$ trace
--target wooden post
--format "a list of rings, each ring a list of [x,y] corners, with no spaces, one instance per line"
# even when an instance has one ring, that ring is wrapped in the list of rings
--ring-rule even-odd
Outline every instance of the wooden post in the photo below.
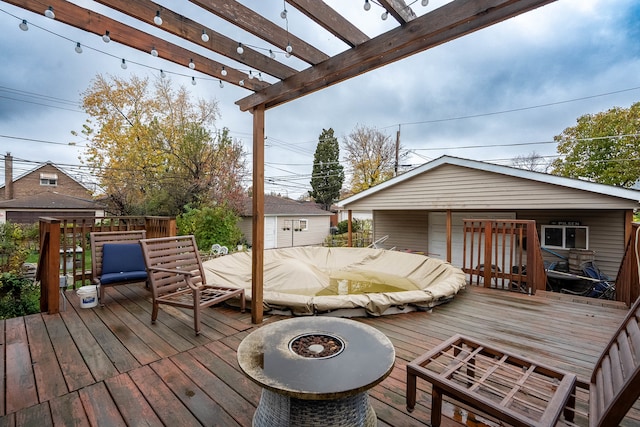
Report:
[[[59,312],[60,280],[60,220],[52,218],[40,218],[40,255],[36,277],[41,284],[40,310],[49,314],[55,314]]]
[[[450,263],[452,262],[452,212],[449,208],[446,212],[446,261]]]
[[[352,233],[352,210],[348,209],[348,221],[347,246],[352,248],[353,244]]]
[[[253,179],[252,216],[252,276],[251,309],[252,323],[259,324],[263,322],[263,291],[264,269],[264,137],[265,105],[259,105],[252,110],[253,116]]]
[[[484,223],[484,234],[485,238],[484,251],[484,288],[491,288],[492,268],[492,232],[494,223],[490,220],[486,220]]]

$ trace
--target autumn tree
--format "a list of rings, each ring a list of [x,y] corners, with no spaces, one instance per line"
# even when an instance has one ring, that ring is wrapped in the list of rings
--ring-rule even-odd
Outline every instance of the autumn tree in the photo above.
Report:
[[[216,100],[191,100],[185,88],[174,89],[169,79],[159,79],[151,86],[148,78],[143,79],[133,76],[129,81],[116,77],[98,75],[83,95],[83,107],[90,117],[81,132],[90,140],[82,160],[92,168],[117,213],[122,214],[143,214],[178,215],[186,205],[197,206],[201,204],[239,204],[242,192],[241,181],[246,173],[245,156],[240,143],[231,139],[226,129],[214,133],[213,126],[220,113]]]
[[[332,128],[326,130],[325,128],[320,135],[319,140],[314,156],[311,181],[310,182],[312,189],[309,194],[315,202],[321,204],[325,210],[329,210],[334,201],[338,200],[344,179],[344,167],[340,164],[339,151],[339,143]]]
[[[537,172],[548,172],[549,164],[542,155],[534,151],[526,155],[520,155],[515,157],[512,161],[512,166],[521,169]]]
[[[598,183],[627,187],[631,187],[640,177],[640,101],[627,108],[615,107],[607,111],[594,114],[587,114],[578,118],[575,126],[567,128],[559,135],[553,138],[558,142],[557,151],[560,157],[552,163],[552,173],[566,177],[586,179]]]
[[[346,160],[350,167],[351,177],[350,187],[352,194],[358,193],[393,177],[396,160],[396,145],[394,139],[374,128],[358,125],[347,137],[344,143],[346,154]],[[399,159],[404,159],[408,154],[399,146]]]

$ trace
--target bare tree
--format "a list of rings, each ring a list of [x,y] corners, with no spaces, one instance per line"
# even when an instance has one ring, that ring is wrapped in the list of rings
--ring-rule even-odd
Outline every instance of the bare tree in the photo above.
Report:
[[[544,158],[545,157],[534,151],[526,155],[520,155],[512,159],[512,166],[517,168],[531,171],[547,173],[550,165]]]

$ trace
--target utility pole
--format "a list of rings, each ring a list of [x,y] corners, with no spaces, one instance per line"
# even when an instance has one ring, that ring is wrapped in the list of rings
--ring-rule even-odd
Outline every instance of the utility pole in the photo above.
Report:
[[[399,161],[399,157],[400,137],[401,126],[399,123],[396,138],[395,155],[394,176],[398,176]]]

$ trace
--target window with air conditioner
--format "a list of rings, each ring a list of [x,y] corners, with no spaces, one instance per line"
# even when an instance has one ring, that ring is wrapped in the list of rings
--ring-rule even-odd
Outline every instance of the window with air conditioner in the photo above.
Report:
[[[40,185],[43,186],[57,186],[58,179],[58,175],[54,173],[41,173],[40,176]]]

